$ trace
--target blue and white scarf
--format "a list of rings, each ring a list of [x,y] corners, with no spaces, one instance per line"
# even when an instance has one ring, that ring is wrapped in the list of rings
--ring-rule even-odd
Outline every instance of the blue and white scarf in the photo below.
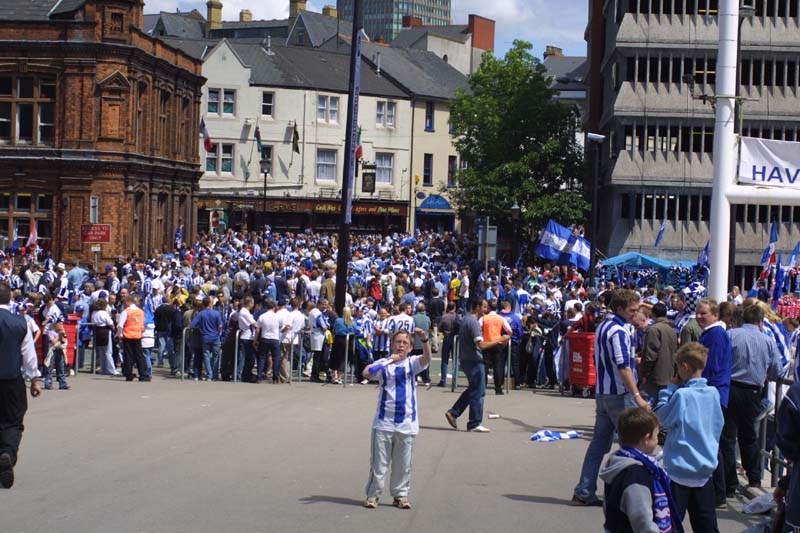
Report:
[[[622,447],[616,452],[617,456],[630,458],[639,462],[649,471],[653,478],[652,494],[653,500],[653,519],[660,533],[670,532],[683,533],[682,523],[679,521],[674,499],[671,493],[670,479],[666,471],[655,463],[651,458],[636,449],[628,447]]]

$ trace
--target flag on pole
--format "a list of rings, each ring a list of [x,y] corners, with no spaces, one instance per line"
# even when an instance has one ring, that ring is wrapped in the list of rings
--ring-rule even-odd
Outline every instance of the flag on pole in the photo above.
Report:
[[[297,126],[297,122],[295,120],[293,128],[292,147],[293,153],[297,153],[300,154],[300,149],[299,145],[300,141],[299,131]]]
[[[773,290],[773,300],[772,305],[774,309],[777,309],[778,302],[783,294],[784,286],[785,270],[781,267],[782,257],[782,253],[779,252],[777,259],[777,269],[775,279],[775,286]]]
[[[213,147],[213,143],[208,130],[204,121],[205,120],[201,118],[200,128],[201,134],[203,138],[204,148],[207,152],[211,151]]]
[[[15,221],[15,223],[13,235],[13,239],[11,245],[11,249],[12,253],[16,253],[19,249],[18,243],[19,235],[19,231],[18,222]]]
[[[799,240],[791,253],[788,260],[787,267],[789,270],[794,269],[797,265],[798,255],[800,255],[800,242]]]
[[[180,248],[182,244],[182,238],[183,224],[181,224],[176,228],[175,237],[175,246],[176,248]]]
[[[709,256],[710,246],[710,240],[709,240],[702,251],[698,257],[697,264],[699,266],[709,266],[710,264]]]
[[[358,160],[362,158],[363,154],[363,147],[361,141],[362,128],[359,126],[357,134],[356,147],[355,156],[356,160]]]
[[[37,223],[35,222],[31,225],[31,229],[26,243],[26,247],[30,247],[36,245],[38,240]]]
[[[664,234],[666,228],[666,224],[667,220],[665,215],[662,221],[660,228],[655,241],[654,248],[658,248],[660,244]]]
[[[778,226],[777,221],[773,218],[770,234],[770,241],[761,258],[762,270],[760,277],[762,280],[767,278],[769,274],[771,266],[775,264],[776,260],[776,245],[778,241]]]
[[[256,146],[258,150],[259,154],[261,154],[263,150],[263,145],[259,127],[257,126],[256,125],[255,132],[255,136]]]

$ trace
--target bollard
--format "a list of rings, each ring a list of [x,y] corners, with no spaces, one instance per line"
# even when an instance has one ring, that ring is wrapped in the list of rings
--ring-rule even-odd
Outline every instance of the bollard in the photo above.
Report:
[[[349,341],[352,334],[347,334],[345,340],[345,363],[344,374],[342,382],[344,389],[347,385],[347,377],[349,365]]]
[[[181,360],[180,364],[181,368],[181,381],[184,381],[186,372],[185,371],[185,358],[186,350],[187,332],[191,330],[190,326],[183,329],[182,335],[181,352]]]
[[[455,392],[457,387],[458,364],[459,360],[459,335],[454,336],[453,347],[451,355],[453,362],[453,371],[451,383],[451,392]]]
[[[237,329],[235,336],[235,343],[234,364],[234,368],[233,383],[236,383],[238,380],[238,376],[239,372],[238,367],[239,345],[240,330]]]
[[[299,346],[298,367],[298,373],[297,380],[298,378],[298,383],[302,383],[303,360],[303,345],[304,331],[301,331],[296,334],[296,337],[299,336],[299,341],[298,348]],[[292,357],[292,366],[293,364],[293,355]],[[294,349],[294,343],[293,346]]]

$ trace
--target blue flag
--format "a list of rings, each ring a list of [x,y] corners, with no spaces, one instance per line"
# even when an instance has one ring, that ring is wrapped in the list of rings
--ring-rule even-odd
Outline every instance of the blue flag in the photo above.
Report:
[[[778,301],[783,294],[784,286],[785,270],[781,267],[782,257],[782,253],[779,251],[777,261],[777,267],[775,279],[775,285],[773,293],[773,301],[772,305],[774,309],[777,309]]]
[[[709,256],[710,244],[710,240],[709,240],[700,254],[697,261],[697,266],[709,266],[710,264]]]
[[[19,231],[18,222],[15,222],[13,237],[13,239],[11,243],[11,249],[12,253],[16,253],[19,249],[18,243],[19,235]]]
[[[667,221],[666,216],[662,220],[660,228],[655,241],[654,248],[658,248],[660,244],[664,234],[666,227],[666,223]]]
[[[537,256],[554,261],[558,261],[562,253],[570,243],[572,236],[571,230],[559,224],[552,220],[549,220],[541,235],[540,240],[536,247],[535,252]]]
[[[771,265],[775,263],[775,253],[778,240],[778,225],[776,219],[773,219],[771,224],[770,239],[769,244],[762,255],[761,262],[762,268],[761,279],[765,279],[769,273]]]
[[[799,240],[791,253],[788,260],[787,267],[789,269],[794,269],[797,265],[798,255],[800,255],[800,242]]]

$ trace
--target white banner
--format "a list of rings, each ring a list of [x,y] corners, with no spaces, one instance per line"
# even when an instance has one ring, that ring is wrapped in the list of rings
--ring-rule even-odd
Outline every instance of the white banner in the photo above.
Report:
[[[738,183],[743,184],[800,189],[800,142],[770,140],[758,138],[741,137],[741,151],[738,175]]]

